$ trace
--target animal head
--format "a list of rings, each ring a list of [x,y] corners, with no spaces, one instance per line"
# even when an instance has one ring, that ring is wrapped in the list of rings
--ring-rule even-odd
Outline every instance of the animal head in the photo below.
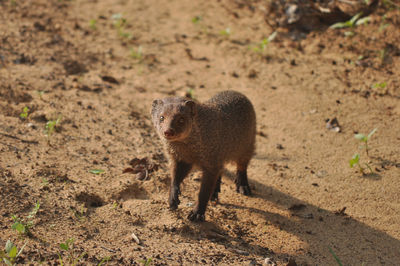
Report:
[[[158,99],[153,101],[151,113],[153,123],[157,131],[161,138],[165,139],[170,142],[177,141],[182,141],[187,138],[190,134],[192,130],[193,123],[196,112],[197,107],[195,102],[191,100],[185,98],[177,97],[172,98]]]

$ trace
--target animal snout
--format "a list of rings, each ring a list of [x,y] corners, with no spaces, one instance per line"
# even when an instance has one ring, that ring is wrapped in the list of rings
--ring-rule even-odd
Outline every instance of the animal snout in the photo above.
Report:
[[[175,135],[175,131],[172,129],[166,129],[168,130],[164,131],[164,136],[167,137],[173,137]]]

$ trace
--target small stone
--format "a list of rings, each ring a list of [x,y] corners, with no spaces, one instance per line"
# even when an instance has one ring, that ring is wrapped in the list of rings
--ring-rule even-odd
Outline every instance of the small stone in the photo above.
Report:
[[[132,233],[131,236],[134,241],[138,244],[140,244],[140,240],[139,239],[135,234],[136,233]]]
[[[240,254],[241,255],[248,256],[249,254],[249,252],[243,250],[237,249],[235,249],[236,253]]]
[[[323,170],[321,170],[317,172],[316,175],[317,177],[321,178],[326,176],[327,175],[327,171]]]
[[[281,150],[284,149],[283,145],[281,144],[276,144],[276,148]]]
[[[145,170],[143,170],[137,173],[136,175],[136,179],[139,180],[147,180],[148,176],[148,172],[145,168]]]
[[[331,131],[339,133],[340,131],[341,133],[341,128],[338,121],[336,117],[332,119],[327,119],[326,122],[326,128]]]
[[[265,258],[263,265],[271,265],[275,266],[277,264],[270,258]]]

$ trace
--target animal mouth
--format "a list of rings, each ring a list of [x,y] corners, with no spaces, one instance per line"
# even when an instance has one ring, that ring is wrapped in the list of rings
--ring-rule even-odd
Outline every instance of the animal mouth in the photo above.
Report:
[[[163,136],[165,140],[169,141],[170,142],[177,142],[182,141],[182,135],[178,134],[173,134],[175,135],[167,135],[169,136],[165,135]]]
[[[179,136],[175,135],[164,135],[163,137],[167,140],[172,141],[170,140],[175,140],[179,138]]]

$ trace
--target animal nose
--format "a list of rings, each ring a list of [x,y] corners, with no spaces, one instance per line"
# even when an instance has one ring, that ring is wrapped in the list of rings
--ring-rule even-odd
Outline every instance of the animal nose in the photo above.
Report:
[[[168,130],[164,131],[164,136],[169,137],[171,137],[175,135],[175,133],[173,129],[166,129]]]

